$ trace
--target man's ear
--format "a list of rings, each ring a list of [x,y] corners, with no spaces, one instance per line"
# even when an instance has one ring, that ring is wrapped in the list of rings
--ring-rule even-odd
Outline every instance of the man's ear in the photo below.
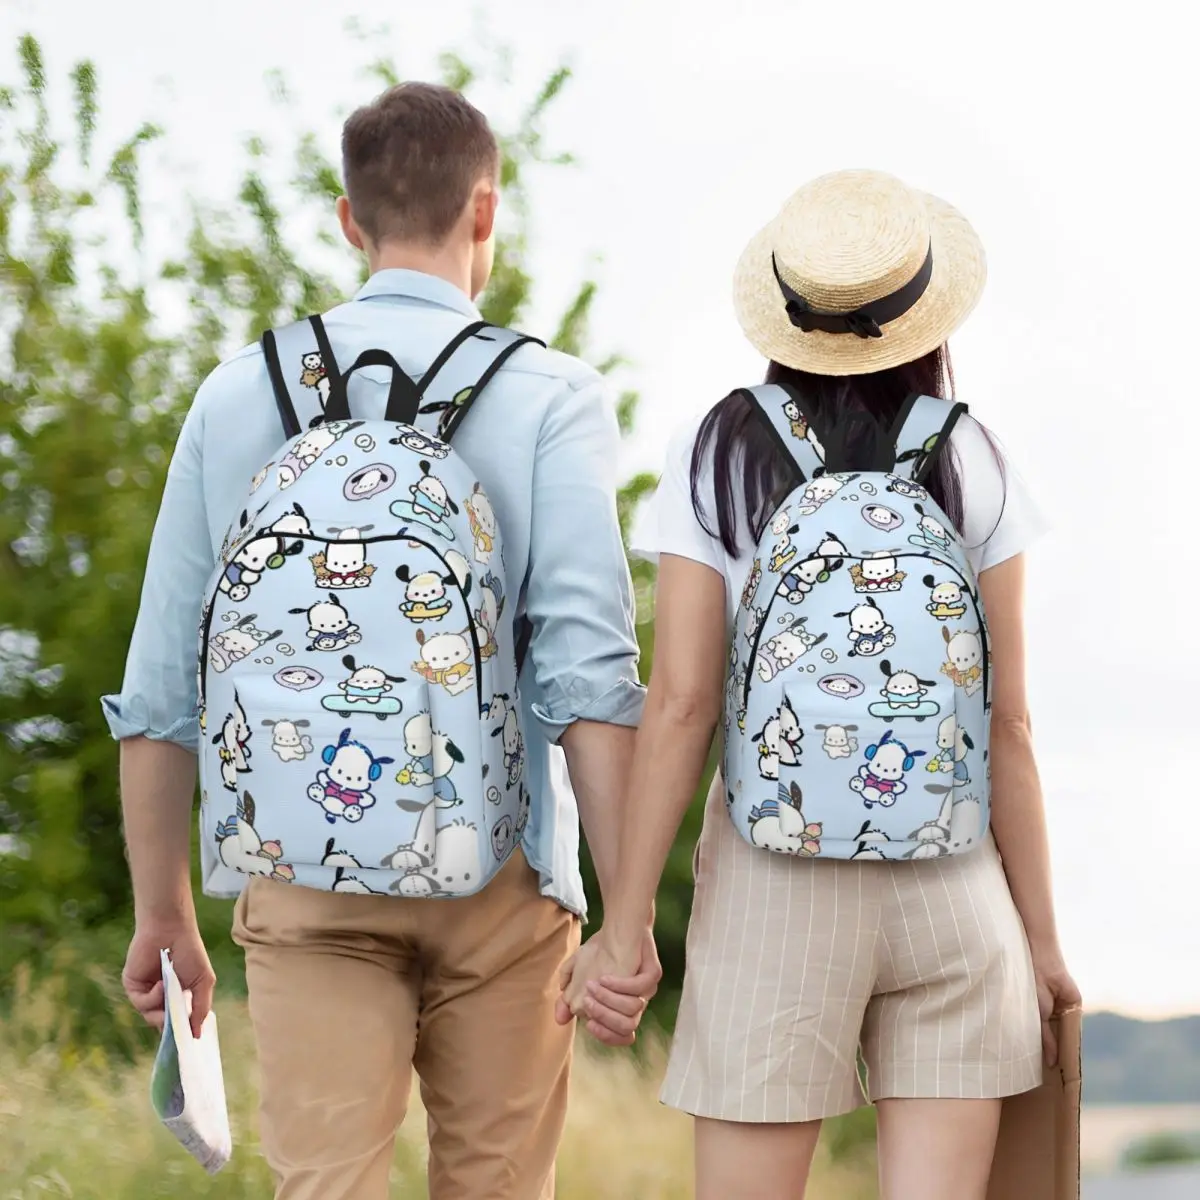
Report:
[[[335,210],[345,238],[350,245],[361,251],[365,250],[364,239],[362,233],[354,219],[350,209],[348,198],[344,195],[338,197],[335,203]]]
[[[496,213],[499,201],[498,185],[490,178],[484,177],[477,183],[473,193],[474,217],[474,241],[478,244],[487,243],[493,236]]]

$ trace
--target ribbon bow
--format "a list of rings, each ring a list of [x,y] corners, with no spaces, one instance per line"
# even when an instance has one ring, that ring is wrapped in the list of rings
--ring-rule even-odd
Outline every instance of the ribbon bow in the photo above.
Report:
[[[803,297],[787,284],[780,274],[774,254],[772,254],[772,265],[776,280],[785,300],[785,310],[792,324],[806,333],[816,331],[852,333],[863,339],[883,337],[883,333],[877,321],[864,312],[828,313],[815,311]]]

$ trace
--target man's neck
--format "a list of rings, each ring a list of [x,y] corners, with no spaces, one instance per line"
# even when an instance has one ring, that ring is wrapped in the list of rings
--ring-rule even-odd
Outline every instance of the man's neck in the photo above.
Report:
[[[435,248],[390,243],[380,247],[368,260],[370,274],[387,269],[404,269],[419,272],[446,280],[470,298],[471,263],[469,250],[453,246],[446,246]]]

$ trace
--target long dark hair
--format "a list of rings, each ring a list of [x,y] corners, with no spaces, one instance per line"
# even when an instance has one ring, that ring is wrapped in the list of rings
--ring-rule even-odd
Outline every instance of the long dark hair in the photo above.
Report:
[[[795,471],[741,394],[734,392],[716,405],[703,419],[693,451],[690,471],[692,503],[699,523],[734,557],[739,551],[738,509],[735,489],[739,489],[753,539],[757,542],[779,503],[795,484]],[[852,458],[857,450],[868,454],[875,439],[891,427],[905,399],[914,393],[946,399],[953,399],[954,379],[948,347],[943,346],[914,361],[874,373],[839,377],[813,374],[770,362],[765,382],[792,384],[808,402],[816,429],[836,425]],[[954,453],[948,446],[940,452],[925,486],[957,530],[962,531],[963,511],[962,483]],[[700,493],[704,462],[711,451],[716,513],[707,514]]]

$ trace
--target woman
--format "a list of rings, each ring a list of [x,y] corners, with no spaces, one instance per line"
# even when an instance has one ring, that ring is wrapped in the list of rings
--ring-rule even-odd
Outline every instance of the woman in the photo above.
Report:
[[[877,1105],[883,1200],[984,1200],[1002,1097],[1034,1088],[1055,1051],[1047,1017],[1079,999],[1062,959],[1053,915],[1045,823],[1025,694],[1022,552],[1042,529],[1035,507],[984,429],[966,416],[897,457],[890,440],[917,395],[944,398],[953,387],[946,340],[976,305],[985,275],[978,237],[953,208],[876,172],[840,172],[804,186],[747,249],[736,271],[735,306],[746,337],[768,358],[767,382],[785,385],[787,401],[768,422],[745,393],[733,393],[673,443],[657,498],[656,528],[643,552],[659,557],[654,670],[629,782],[617,894],[606,898],[606,923],[575,959],[564,999],[594,1030],[624,1019],[631,1035],[644,1002],[629,995],[657,882],[724,711],[726,742],[758,749],[762,779],[805,781],[751,812],[763,836],[737,829],[740,790],[714,779],[697,850],[685,985],[662,1099],[694,1115],[699,1200],[772,1200],[802,1196],[821,1121],[862,1103],[856,1058],[862,1053],[868,1098]],[[860,748],[854,724],[808,727],[786,701],[759,732],[745,716],[745,698],[776,677],[803,680],[813,661],[832,700],[869,677],[889,732]],[[849,552],[831,529],[843,499],[861,506],[860,536],[881,547],[849,567],[857,600],[834,633],[796,621]],[[947,640],[946,683],[893,668],[901,636],[884,615],[912,569],[928,637]],[[946,797],[946,812],[990,771],[991,828],[982,828],[980,800],[966,800],[981,827],[964,837],[949,819],[929,821],[897,848],[877,826],[932,794]],[[990,654],[951,647],[950,628],[977,602],[985,609]],[[823,843],[813,805],[863,820],[858,848]],[[990,698],[989,757],[970,759],[961,716],[976,695],[979,715]],[[761,601],[768,573],[793,641],[760,611],[757,627],[736,624]],[[758,646],[725,691],[736,627]],[[883,464],[889,494],[855,495],[851,482]],[[965,562],[961,588],[941,569],[922,577],[920,563],[944,564],[956,545]],[[923,718],[947,687],[961,722]],[[795,557],[790,544],[823,537],[817,552]],[[928,751],[904,746],[905,729],[920,730]],[[829,789],[830,762],[842,772],[840,790]]]

